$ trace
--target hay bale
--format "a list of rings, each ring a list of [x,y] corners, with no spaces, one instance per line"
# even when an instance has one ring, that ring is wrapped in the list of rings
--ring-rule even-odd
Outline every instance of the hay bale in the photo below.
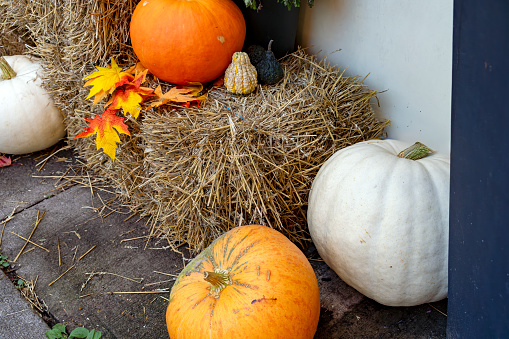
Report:
[[[321,164],[337,150],[357,142],[382,136],[388,123],[376,120],[372,107],[376,92],[368,89],[360,77],[345,76],[345,70],[328,64],[300,50],[283,59],[285,78],[276,86],[259,86],[257,92],[246,96],[233,95],[222,88],[211,88],[207,99],[200,108],[166,108],[144,111],[141,119],[129,123],[135,135],[131,138],[124,138],[114,164],[102,153],[96,151],[91,140],[87,161],[90,168],[107,178],[120,191],[125,203],[135,210],[149,217],[153,236],[167,239],[173,245],[187,243],[196,251],[202,249],[221,233],[241,224],[263,224],[279,230],[295,242],[302,244],[308,239],[306,216],[307,199],[312,182]]]
[[[275,86],[260,86],[255,93],[247,96],[237,96],[215,87],[209,91],[208,98],[200,108],[162,107],[143,111],[139,120],[129,119],[128,123],[132,137],[122,135],[115,162],[96,149],[94,138],[74,140],[74,136],[86,127],[85,119],[103,111],[101,105],[91,106],[91,100],[85,100],[89,90],[83,88],[83,78],[92,72],[94,66],[105,66],[113,56],[120,65],[127,66],[137,61],[128,42],[128,20],[138,0],[74,0],[44,1],[13,0],[1,2],[11,4],[0,8],[5,17],[0,29],[24,26],[32,44],[26,44],[27,52],[41,58],[48,74],[45,85],[53,94],[57,104],[65,114],[69,134],[68,141],[84,161],[85,166],[97,176],[105,179],[117,192],[126,206],[146,217],[151,227],[151,236],[167,240],[169,244],[177,246],[186,242],[195,251],[201,250],[220,234],[238,225],[254,223],[266,225],[278,229],[296,243],[304,244],[309,238],[306,222],[307,197],[314,177],[322,163],[339,149],[357,142],[382,136],[388,122],[376,120],[371,106],[377,92],[367,89],[361,78],[345,76],[345,70],[328,64],[299,50],[283,60],[285,79]],[[153,79],[149,86],[155,87],[157,80]]]
[[[25,54],[27,50],[27,45],[31,42],[27,35],[27,31],[17,27],[6,25],[4,32],[0,27],[0,32],[2,32],[0,39],[0,55],[4,56],[21,55]],[[2,7],[0,7],[0,19],[2,16]]]

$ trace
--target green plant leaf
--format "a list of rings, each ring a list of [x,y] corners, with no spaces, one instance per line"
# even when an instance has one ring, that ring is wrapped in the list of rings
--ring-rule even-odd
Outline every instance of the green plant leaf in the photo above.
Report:
[[[65,324],[61,323],[59,323],[55,324],[52,328],[52,330],[59,331],[61,333],[66,333],[66,328]]]
[[[45,333],[45,334],[48,339],[61,339],[66,337],[63,337],[61,332],[54,330],[50,330]]]
[[[45,333],[45,334],[48,339],[55,339],[62,338],[61,334],[56,332],[52,330],[50,330]]]
[[[63,339],[67,338],[66,330],[65,329],[65,325],[61,324],[56,324],[53,328],[45,333],[47,338],[50,339]],[[64,327],[63,328],[60,326],[57,325],[61,325]]]
[[[100,339],[102,335],[100,331],[95,331],[97,330],[92,329],[89,333],[86,339]]]
[[[0,265],[2,265],[4,267],[8,267],[9,265],[9,263],[5,260],[9,257],[2,255],[0,255]]]
[[[63,339],[67,338],[66,327],[63,323],[58,323],[53,326],[51,330],[50,330],[45,333],[47,338],[50,339]]]
[[[16,287],[17,289],[21,289],[25,287],[26,287],[25,283],[22,279],[18,279],[17,284],[16,282]]]
[[[83,327],[77,327],[79,328],[75,328],[71,333],[70,332],[69,339],[74,338],[87,338],[89,332],[90,331]]]

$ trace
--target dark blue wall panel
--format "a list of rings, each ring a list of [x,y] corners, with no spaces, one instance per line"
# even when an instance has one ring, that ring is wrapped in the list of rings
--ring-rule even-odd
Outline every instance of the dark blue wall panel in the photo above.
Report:
[[[448,323],[447,328],[448,338],[509,338],[509,0],[455,0],[454,7],[452,121],[450,233]]]

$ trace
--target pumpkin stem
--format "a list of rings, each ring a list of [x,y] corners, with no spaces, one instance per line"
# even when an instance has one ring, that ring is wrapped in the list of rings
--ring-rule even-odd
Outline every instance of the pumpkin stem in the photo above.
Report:
[[[268,46],[267,51],[271,51],[271,46],[273,42],[273,40],[270,40],[268,44]]]
[[[210,294],[217,298],[218,298],[223,289],[227,287],[228,285],[232,284],[232,280],[228,273],[228,271],[220,269],[215,269],[213,272],[209,271],[204,271],[204,280],[211,284],[210,290]]]
[[[425,145],[419,142],[416,142],[416,143],[410,146],[398,154],[398,157],[413,160],[418,160],[423,158],[433,153],[434,153],[434,151]]]
[[[0,68],[2,73],[0,77],[1,80],[8,80],[13,78],[16,77],[16,73],[8,63],[3,56],[0,56]]]

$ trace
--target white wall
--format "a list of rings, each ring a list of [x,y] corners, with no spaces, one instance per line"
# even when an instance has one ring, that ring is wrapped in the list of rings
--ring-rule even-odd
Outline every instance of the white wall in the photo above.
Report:
[[[369,73],[366,83],[370,89],[387,92],[379,94],[380,107],[375,107],[378,117],[391,119],[391,125],[388,129],[388,137],[412,142],[421,141],[438,152],[450,153],[452,50],[453,11],[453,0],[316,0],[313,8],[301,6],[297,39],[300,46],[307,47],[313,46],[309,53],[318,53],[320,58],[336,50],[342,50],[326,57],[330,62],[339,66],[349,67],[347,73],[364,77]]]

